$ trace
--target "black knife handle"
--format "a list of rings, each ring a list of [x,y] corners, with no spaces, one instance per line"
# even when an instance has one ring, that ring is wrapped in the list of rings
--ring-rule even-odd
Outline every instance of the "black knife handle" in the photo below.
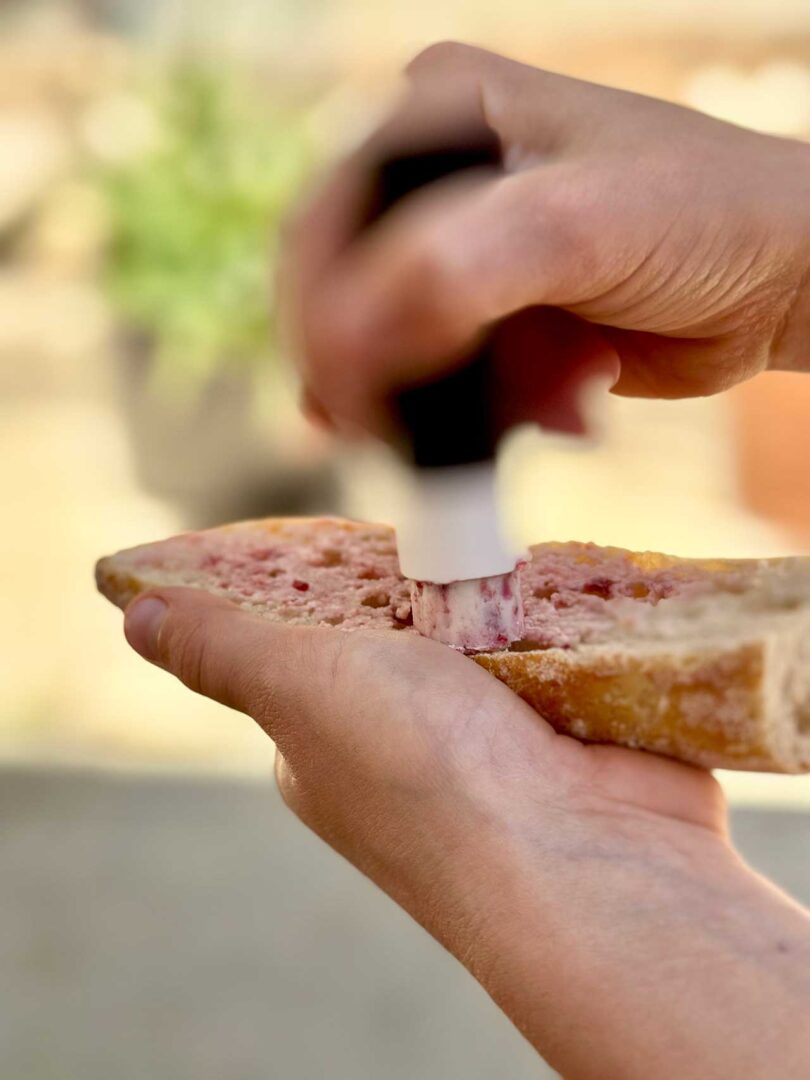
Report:
[[[391,409],[406,438],[407,445],[403,450],[419,468],[435,468],[469,464],[494,458],[498,437],[493,418],[494,368],[491,345],[486,340],[468,356],[457,358],[457,367],[448,375],[421,385],[401,389],[392,396]],[[481,126],[474,131],[460,131],[455,142],[447,140],[441,145],[429,145],[391,156],[379,164],[374,174],[366,225],[371,225],[401,200],[418,190],[450,176],[473,168],[502,168],[502,153],[499,140],[489,128]]]

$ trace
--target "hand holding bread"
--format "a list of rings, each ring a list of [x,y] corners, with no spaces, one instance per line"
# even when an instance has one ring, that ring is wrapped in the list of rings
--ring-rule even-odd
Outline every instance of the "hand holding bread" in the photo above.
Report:
[[[390,388],[441,374],[490,325],[497,322],[503,404],[517,418],[567,430],[576,426],[576,395],[580,382],[593,376],[617,380],[615,392],[632,396],[673,398],[714,394],[767,369],[810,370],[810,146],[741,129],[676,105],[535,69],[474,47],[446,43],[429,48],[409,67],[409,87],[397,109],[356,153],[340,164],[290,226],[284,281],[290,323],[311,411],[342,426],[385,430],[384,403]],[[507,174],[448,183],[407,200],[359,242],[353,238],[367,195],[369,166],[382,153],[457,124],[459,115],[488,124],[501,141]]]
[[[250,714],[277,743],[277,776],[284,800],[302,821],[388,893],[464,964],[560,1074],[584,1080],[731,1076],[754,1080],[773,1075],[799,1080],[806,1072],[807,923],[800,909],[744,866],[729,845],[721,790],[709,773],[675,761],[615,746],[587,745],[555,732],[530,706],[470,658],[408,630],[372,629],[398,617],[378,601],[387,580],[373,577],[379,550],[356,576],[356,604],[332,610],[328,617],[364,621],[367,627],[347,632],[312,624],[304,606],[271,603],[251,579],[252,570],[270,580],[283,563],[296,574],[284,587],[304,599],[314,588],[314,565],[300,565],[303,542],[274,563],[267,551],[284,539],[276,527],[236,529],[236,543],[262,544],[248,560],[239,560],[222,532],[158,544],[101,563],[101,587],[122,605],[147,585],[150,589],[127,606],[126,633],[137,651],[205,695]],[[334,534],[322,525],[313,532],[323,573],[341,571]],[[198,565],[228,574],[237,604]],[[379,548],[389,543],[384,532],[374,535]]]

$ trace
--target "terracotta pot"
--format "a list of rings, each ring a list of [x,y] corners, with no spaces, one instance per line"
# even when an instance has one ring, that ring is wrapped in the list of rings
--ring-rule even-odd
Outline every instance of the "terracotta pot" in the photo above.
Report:
[[[737,388],[730,395],[735,412],[738,446],[739,473],[742,497],[751,509],[788,530],[810,546],[810,376],[790,373],[767,373]]]
[[[250,375],[222,369],[188,401],[171,400],[155,391],[151,375],[153,348],[149,336],[128,331],[119,338],[119,390],[122,413],[133,454],[133,463],[140,483],[146,491],[180,506],[190,527],[204,527],[228,521],[260,516],[339,512],[337,480],[332,466],[315,452],[309,460],[292,460],[274,427],[280,427],[260,418],[255,407],[256,383]]]

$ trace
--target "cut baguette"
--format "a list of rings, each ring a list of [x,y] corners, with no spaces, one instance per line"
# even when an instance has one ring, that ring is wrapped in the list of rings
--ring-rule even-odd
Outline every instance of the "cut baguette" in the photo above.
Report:
[[[557,730],[584,740],[640,748],[706,767],[793,773],[810,770],[810,559],[748,560],[688,560],[586,544],[538,544],[521,576],[528,636],[508,650],[474,655],[473,659],[514,690]],[[271,620],[352,630],[394,630],[412,634],[409,585],[399,571],[393,532],[387,527],[330,519],[272,519],[233,525],[137,547],[101,560],[96,568],[99,590],[122,609],[141,591],[168,586],[191,586],[221,595]]]

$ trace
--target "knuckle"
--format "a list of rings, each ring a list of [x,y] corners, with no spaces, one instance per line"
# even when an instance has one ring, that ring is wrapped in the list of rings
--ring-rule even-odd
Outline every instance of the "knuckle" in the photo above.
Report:
[[[274,771],[277,788],[286,807],[299,816],[300,796],[300,789],[293,772],[286,759],[281,753],[276,753]]]
[[[336,635],[331,656],[325,651],[326,639],[314,634],[310,628],[291,628],[288,633],[283,673],[271,662],[265,663],[258,659],[241,676],[240,699],[246,703],[248,712],[273,740],[284,755],[297,762],[313,731],[320,726],[322,708],[339,707],[336,690],[341,649],[350,635]]]
[[[600,211],[596,193],[589,191],[586,185],[573,183],[567,188],[543,190],[540,208],[544,229],[551,239],[553,246],[568,263],[592,271],[599,266],[602,254]]]
[[[542,260],[537,269],[543,274],[549,290],[547,300],[552,303],[583,300],[593,293],[609,287],[615,256],[605,245],[598,217],[590,208],[575,209],[565,200],[557,200],[552,197],[537,210],[537,235],[542,238],[535,251]]]
[[[291,767],[286,757],[277,752],[274,769],[276,787],[286,808],[292,813],[308,828],[319,835],[323,835],[322,820],[324,813],[322,785],[316,785],[314,791],[312,785],[302,781],[297,768]]]
[[[397,290],[403,301],[402,317],[412,326],[424,326],[425,333],[429,333],[437,348],[444,343],[445,336],[453,337],[461,317],[463,306],[460,302],[459,272],[440,243],[428,236],[414,238],[409,251],[404,255],[402,278]]]
[[[441,306],[447,287],[447,268],[441,251],[426,237],[418,237],[409,245],[409,249],[405,252],[403,262],[403,278],[402,285],[406,295],[419,300],[423,307]]]
[[[473,47],[454,40],[444,40],[432,44],[421,51],[411,60],[407,67],[407,73],[413,77],[418,77],[424,74],[432,74],[437,71],[442,72],[449,68],[468,61],[477,51]]]
[[[361,347],[365,328],[362,317],[351,303],[347,302],[340,289],[325,287],[317,301],[313,301],[304,315],[306,338],[308,349],[309,370],[317,376],[329,375],[339,368],[341,378],[345,378],[345,366]]]
[[[293,709],[294,702],[284,700],[281,689],[276,680],[264,665],[254,664],[240,676],[242,684],[240,698],[244,701],[246,710],[275,743],[286,746],[289,741],[288,729],[290,725],[285,722],[285,718]]]
[[[206,677],[207,635],[206,622],[201,618],[194,618],[185,623],[172,627],[165,641],[161,643],[161,651],[171,670],[182,682],[194,691],[205,693]]]

